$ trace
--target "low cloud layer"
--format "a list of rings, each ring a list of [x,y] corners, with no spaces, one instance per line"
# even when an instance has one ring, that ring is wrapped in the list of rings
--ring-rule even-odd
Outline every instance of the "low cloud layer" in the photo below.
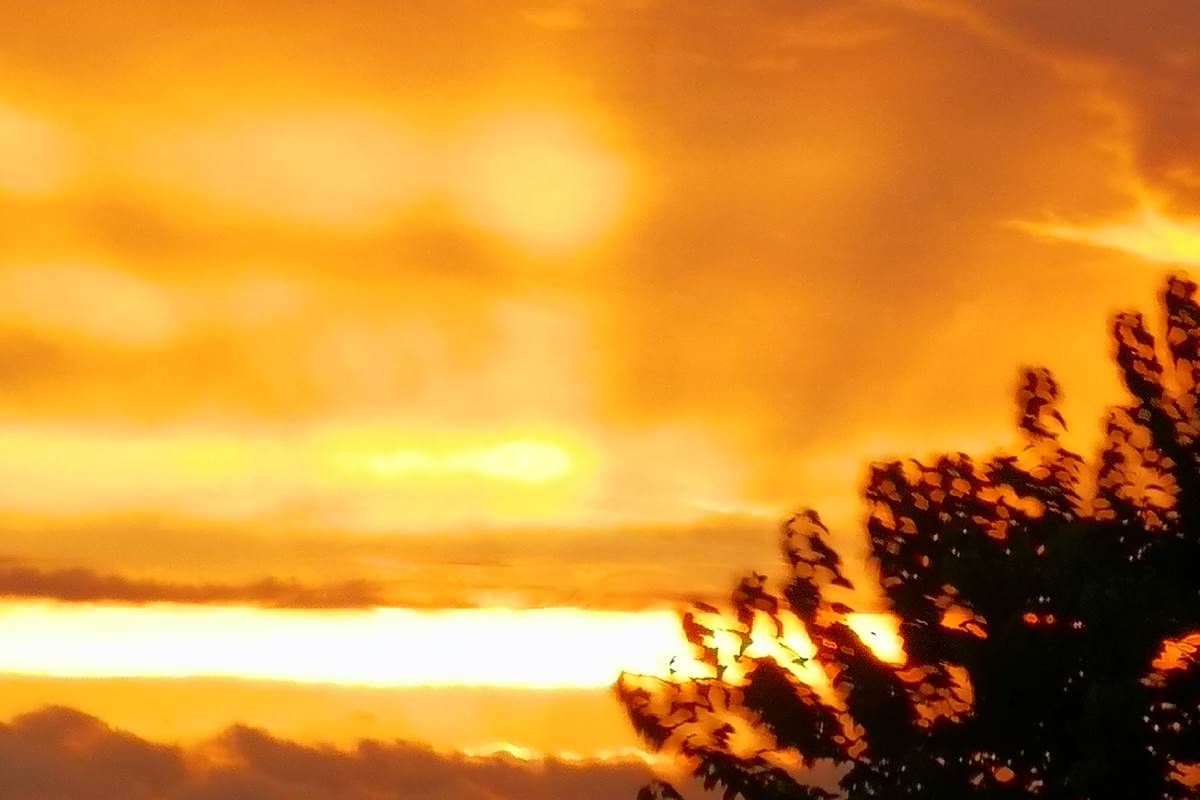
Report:
[[[440,754],[416,744],[364,741],[349,750],[297,744],[252,727],[233,727],[205,745],[187,749],[146,740],[112,728],[95,718],[69,708],[54,707],[18,717],[0,728],[0,795],[10,800],[56,800],[85,797],[89,800],[252,800],[424,800],[629,800],[652,775],[640,761],[575,763],[549,759],[526,762],[509,756],[473,757]]]

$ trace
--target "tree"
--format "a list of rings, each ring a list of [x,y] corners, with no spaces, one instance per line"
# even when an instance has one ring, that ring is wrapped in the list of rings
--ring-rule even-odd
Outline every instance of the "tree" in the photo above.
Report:
[[[679,751],[709,788],[723,786],[726,798],[1026,798],[1196,798],[1200,791],[1185,780],[1200,756],[1200,669],[1193,668],[1200,641],[1200,312],[1194,282],[1173,276],[1164,289],[1165,343],[1159,347],[1140,314],[1122,313],[1114,318],[1115,360],[1132,399],[1107,413],[1102,449],[1091,464],[1060,445],[1059,386],[1045,369],[1024,370],[1017,394],[1020,446],[980,462],[962,453],[871,465],[865,492],[869,548],[905,648],[903,663],[892,663],[857,634],[846,598],[853,587],[817,513],[800,511],[781,526],[787,579],[774,591],[758,573],[740,581],[726,611],[699,602],[682,615],[683,631],[696,650],[696,664],[665,679],[623,674],[615,687],[637,731],[654,748]],[[822,787],[808,768],[823,761],[839,770]],[[642,800],[679,797],[661,782],[643,789]]]

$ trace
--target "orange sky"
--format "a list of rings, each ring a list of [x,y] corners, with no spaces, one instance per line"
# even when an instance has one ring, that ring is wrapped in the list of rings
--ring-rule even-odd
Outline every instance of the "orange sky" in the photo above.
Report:
[[[93,3],[79,0],[0,12],[0,591],[19,604],[52,600],[266,607],[541,608],[612,610],[650,615],[687,595],[718,596],[739,572],[774,566],[776,519],[800,503],[821,508],[848,549],[859,548],[853,492],[869,458],[946,449],[981,451],[1010,440],[1012,385],[1020,365],[1048,365],[1064,385],[1072,445],[1093,447],[1102,406],[1121,397],[1108,357],[1107,318],[1116,307],[1150,308],[1166,267],[1200,267],[1199,11],[1182,0],[1122,4],[901,0],[667,3],[660,0],[283,4],[279,2]],[[0,685],[0,711],[9,715],[60,700],[155,737],[197,739],[240,721],[308,740],[319,723],[288,725],[290,706],[323,720],[331,687],[287,687],[308,700],[246,703],[248,719],[186,711],[226,690],[208,682],[154,721],[165,678],[144,679],[128,692],[34,659],[28,677]],[[585,714],[612,742],[571,740],[560,749],[632,746],[600,691]],[[441,749],[481,745],[465,726],[426,737]],[[544,725],[494,735],[551,751]],[[364,725],[361,735],[422,737],[410,722]],[[339,743],[360,736],[345,718],[326,728]],[[75,605],[58,609],[61,625],[84,624]]]

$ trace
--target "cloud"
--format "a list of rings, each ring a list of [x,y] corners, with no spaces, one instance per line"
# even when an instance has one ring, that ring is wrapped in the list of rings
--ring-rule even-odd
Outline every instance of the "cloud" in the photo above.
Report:
[[[68,188],[77,177],[80,158],[80,146],[70,132],[54,120],[8,104],[0,97],[0,193],[11,193],[18,196],[40,197],[53,195]]]
[[[1200,267],[1200,220],[1184,221],[1173,219],[1151,209],[1145,209],[1130,220],[1077,224],[1062,222],[1021,222],[1016,225],[1037,235],[1060,240],[1085,243],[1128,253],[1150,262],[1156,262],[1179,266]]]
[[[12,325],[19,325],[42,331],[58,332],[111,341],[120,346],[142,347],[158,344],[173,337],[181,324],[169,294],[153,284],[117,270],[100,267],[60,264],[40,264],[35,266],[0,268],[0,318]]]
[[[223,441],[313,422],[398,420],[421,428],[499,431],[534,420],[580,434],[606,472],[573,522],[599,525],[600,512],[684,520],[704,505],[777,508],[799,502],[851,508],[858,470],[823,470],[831,452],[893,437],[952,446],[1009,424],[1011,381],[1022,363],[1045,363],[1060,374],[1080,432],[1121,389],[1107,366],[1106,317],[1113,308],[1153,296],[1155,277],[1127,251],[1032,235],[1009,221],[1067,219],[1075,226],[1130,218],[1142,183],[1172,206],[1186,206],[1194,159],[1192,10],[1163,1],[1146,10],[1088,3],[854,2],[832,10],[822,2],[528,3],[499,9],[469,0],[411,8],[360,0],[310,14],[282,16],[274,3],[246,3],[218,19],[199,5],[170,27],[149,7],[90,13],[85,36],[75,20],[38,8],[4,34],[5,93],[37,93],[89,152],[110,154],[87,185],[50,204],[25,198],[0,222],[13,263],[114,263],[178,301],[198,293],[199,276],[282,278],[294,299],[250,326],[219,302],[185,305],[150,349],[62,334],[65,323],[89,324],[55,307],[51,288],[36,325],[15,312],[0,333],[1,412],[18,431],[102,428],[167,440],[198,420]],[[587,142],[631,165],[628,209],[593,249],[537,255],[462,218],[450,186],[431,193],[419,157],[429,140],[448,145],[465,129],[533,108],[551,111]],[[380,484],[376,493],[312,492],[295,482],[222,479],[176,501],[174,473],[96,467],[123,450],[98,437],[86,471],[51,463],[36,486],[22,452],[9,461],[13,504],[204,516],[232,508],[269,530],[279,519],[384,530],[413,505],[454,512],[463,527],[494,516],[495,506]],[[578,194],[564,191],[530,218],[573,225]],[[595,586],[633,584],[613,566],[579,568]],[[493,569],[540,597],[523,572],[529,560]],[[502,157],[499,182],[528,196]],[[459,580],[437,566],[431,596]],[[106,473],[118,487],[102,497],[95,486]],[[542,146],[521,130],[521,147]]]
[[[367,608],[383,605],[385,601],[377,584],[367,581],[348,581],[323,585],[311,585],[271,577],[244,584],[194,584],[130,578],[86,568],[74,568],[47,570],[24,566],[0,566],[0,596],[11,598],[31,598],[70,602],[110,602],[134,604],[163,603],[252,605],[274,608]]]
[[[1200,111],[1192,100],[1200,90],[1200,50],[1192,33],[1200,26],[1200,8],[1186,0],[1156,0],[1135,5],[1115,4],[1102,6],[1082,0],[1046,4],[1031,1],[966,3],[956,0],[919,0],[901,3],[922,12],[953,19],[1027,57],[1052,64],[1064,77],[1100,98],[1119,126],[1114,144],[1126,153],[1133,176],[1161,194],[1175,209],[1195,213],[1200,209]]]
[[[440,754],[419,745],[397,742],[363,741],[350,750],[304,745],[274,737],[262,730],[237,725],[206,744],[188,749],[152,742],[112,728],[95,718],[69,708],[53,707],[18,717],[0,728],[0,795],[13,800],[55,800],[68,797],[86,797],[92,800],[279,800],[298,797],[317,800],[556,800],[585,797],[601,800],[626,800],[652,775],[644,764],[636,761],[572,762],[550,759],[524,762],[509,756],[479,757]]]
[[[412,133],[391,119],[373,119],[348,110],[328,110],[321,115],[248,118],[215,127],[190,125],[172,134],[154,136],[137,148],[139,157],[131,166],[141,180],[176,199],[211,204],[211,211],[236,223],[247,216],[273,221],[357,229],[374,227],[409,209],[428,177],[423,174],[427,161]]]
[[[715,25],[682,24],[670,14],[645,13],[631,24],[637,35],[658,43],[652,65],[639,49],[607,52],[592,63],[646,132],[642,159],[657,166],[658,195],[619,252],[606,289],[605,412],[626,420],[698,419],[744,458],[749,493],[822,503],[796,477],[809,457],[845,442],[897,430],[930,434],[1007,423],[1011,383],[1019,365],[1032,358],[1104,373],[1104,343],[1081,359],[1075,341],[1033,341],[1039,329],[1085,330],[1102,340],[1106,310],[1122,301],[1136,279],[1121,274],[1118,259],[1084,261],[1004,224],[1058,207],[1086,216],[1124,210],[1129,199],[1111,179],[1121,166],[1102,141],[1112,121],[1085,102],[1085,92],[1045,65],[962,27],[885,5],[867,6],[852,23],[888,33],[858,47],[814,48],[771,34],[794,20],[775,3],[736,7],[737,35]],[[764,72],[754,66],[760,45],[790,59],[790,68]],[[1031,284],[1087,294],[1075,308],[1051,302],[1055,291],[1028,292]],[[847,496],[859,475],[846,475],[837,497]],[[1085,285],[1094,282],[1117,275],[1104,291]]]
[[[779,562],[776,522],[772,517],[717,515],[690,525],[616,525],[609,527],[499,527],[467,531],[435,530],[377,534],[288,528],[287,521],[208,525],[170,517],[80,517],[52,520],[24,517],[0,519],[7,550],[20,558],[0,565],[0,585],[16,594],[148,602],[157,599],[184,602],[255,602],[264,605],[376,604],[409,608],[542,607],[564,606],[631,611],[669,607],[688,598],[725,599],[733,582],[748,570],[769,568]],[[264,570],[287,578],[263,578]]]
[[[478,748],[505,741],[545,753],[599,754],[625,751],[638,745],[638,739],[609,686],[590,689],[536,689],[492,686],[408,687],[375,687],[236,679],[56,678],[44,676],[4,675],[0,677],[0,721],[50,705],[65,705],[103,719],[110,725],[148,739],[191,746],[210,740],[216,733],[240,722],[267,729],[277,736],[307,743],[316,741],[344,748],[356,745],[360,739],[417,741],[443,753]]]

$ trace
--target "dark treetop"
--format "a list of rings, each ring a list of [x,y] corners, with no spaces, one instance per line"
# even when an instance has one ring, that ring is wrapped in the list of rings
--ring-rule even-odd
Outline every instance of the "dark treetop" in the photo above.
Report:
[[[1193,662],[1200,628],[1200,312],[1192,281],[1172,276],[1164,289],[1165,336],[1157,343],[1138,313],[1114,318],[1115,362],[1133,399],[1107,412],[1104,445],[1092,463],[1060,446],[1059,387],[1046,370],[1025,370],[1016,396],[1021,447],[981,462],[959,452],[925,463],[911,460],[872,464],[865,492],[871,553],[903,636],[908,661],[900,667],[882,662],[847,626],[846,607],[835,599],[853,588],[816,512],[798,512],[783,525],[782,547],[789,569],[785,586],[772,592],[761,574],[742,580],[733,593],[731,615],[699,603],[683,616],[684,631],[713,676],[662,680],[623,675],[616,688],[638,732],[655,748],[681,751],[709,787],[723,787],[726,798],[1026,798],[1197,798],[1200,791],[1183,781],[1188,764],[1200,763],[1200,671]],[[814,662],[755,654],[751,628],[762,617],[781,641],[789,618],[802,621],[815,647]],[[826,760],[839,769],[818,786],[820,770],[790,768],[775,755],[796,751],[810,764]],[[737,676],[719,646],[718,629],[733,632]],[[802,667],[823,670],[829,685],[815,688],[795,677]],[[679,797],[673,788],[660,782],[642,789],[641,800]],[[747,724],[767,743],[749,752],[735,741]]]

